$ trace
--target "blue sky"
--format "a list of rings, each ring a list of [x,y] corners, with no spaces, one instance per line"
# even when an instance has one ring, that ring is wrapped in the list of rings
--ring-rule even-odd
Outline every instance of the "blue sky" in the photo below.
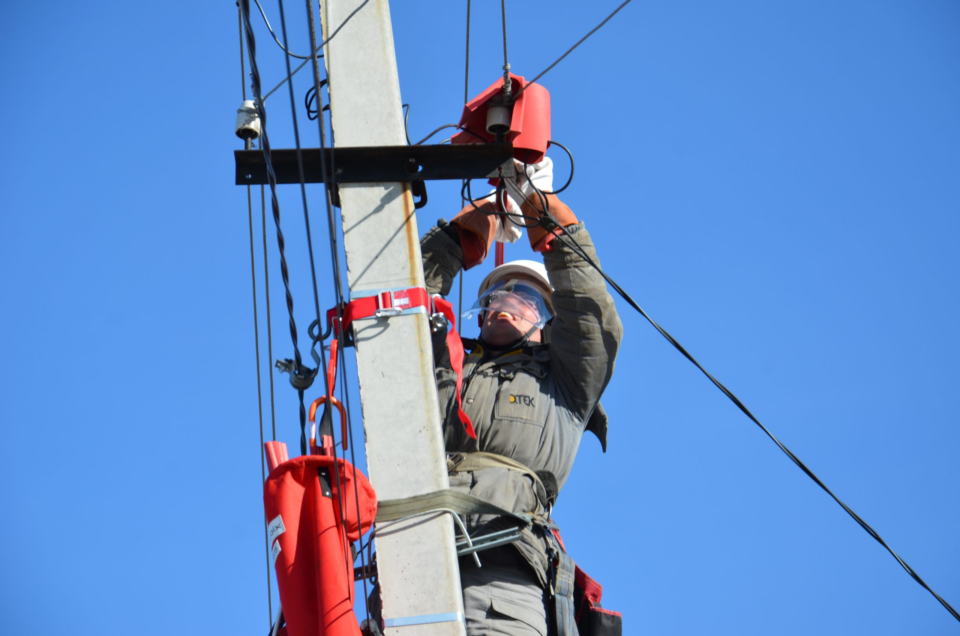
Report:
[[[954,606],[960,606],[957,429],[960,200],[960,7],[948,1],[656,2],[636,0],[542,80],[553,98],[553,136],[576,154],[576,177],[565,200],[589,226],[605,269]],[[2,381],[4,560],[0,600],[11,634],[264,633],[267,621],[249,242],[245,189],[233,185],[234,119],[242,97],[237,12],[233,3],[108,3],[4,4],[0,58],[5,84],[4,201],[0,236]],[[958,623],[635,312],[620,302],[626,336],[615,376],[603,400],[611,419],[609,451],[588,436],[555,513],[573,557],[605,585],[605,605],[625,612],[625,634],[953,634]],[[459,117],[464,95],[465,2],[393,2],[398,67],[413,140]],[[517,75],[536,75],[612,10],[617,3],[530,2],[507,2],[510,64]],[[287,185],[280,194],[301,343],[313,312],[299,188]],[[498,78],[502,57],[498,2],[474,2],[470,66],[471,96]],[[272,221],[268,220],[274,358],[291,356]],[[323,308],[334,303],[321,189],[308,189]],[[458,185],[430,184],[430,205],[417,214],[420,231],[459,210]],[[277,437],[297,447],[296,396],[284,377],[276,376]],[[267,100],[273,146],[293,147],[289,98],[283,89]],[[258,59],[267,88],[283,78],[283,56],[257,17]],[[286,3],[292,50],[308,50],[303,5]],[[295,83],[303,144],[319,144],[299,105],[310,81],[305,72]],[[259,192],[254,192],[260,322],[264,328]],[[464,293],[472,293],[489,264],[467,274]],[[553,152],[558,178],[568,170],[565,156]],[[265,392],[269,367],[263,333],[261,359]],[[279,28],[279,7],[267,1],[268,16]],[[508,259],[529,255],[520,245],[507,247]]]

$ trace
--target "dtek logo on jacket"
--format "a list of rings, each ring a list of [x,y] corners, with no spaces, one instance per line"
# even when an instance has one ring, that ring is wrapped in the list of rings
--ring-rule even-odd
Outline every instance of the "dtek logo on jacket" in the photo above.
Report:
[[[509,402],[519,404],[526,406],[535,406],[534,400],[534,396],[522,395],[515,395],[511,394],[509,397]]]

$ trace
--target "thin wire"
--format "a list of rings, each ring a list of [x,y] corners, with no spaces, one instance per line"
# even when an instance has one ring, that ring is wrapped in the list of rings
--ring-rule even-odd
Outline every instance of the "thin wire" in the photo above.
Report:
[[[268,20],[263,8],[258,0],[254,0],[262,16],[268,30],[277,44],[288,56],[304,60],[309,60],[312,56],[303,56],[294,54],[288,50],[286,46],[280,42]]]
[[[501,0],[502,23],[504,60],[503,71],[503,93],[506,100],[509,101],[512,89],[512,81],[510,77],[510,64],[508,63],[507,46],[507,26],[506,19],[505,0]]]
[[[266,222],[265,189],[261,183],[260,190],[263,245],[265,285],[265,301],[267,324],[268,360],[273,361],[272,344],[272,325],[271,314],[268,257],[267,230]],[[272,440],[276,442],[276,427],[275,404],[274,381],[273,373],[268,373],[269,381],[272,436]]]
[[[370,0],[365,0],[362,4],[354,10],[334,32],[331,36],[322,42],[315,50],[318,52],[328,43],[332,40],[354,15],[367,4]],[[293,75],[300,71],[310,60],[315,58],[309,57],[283,80],[263,98],[265,100],[277,90],[286,82],[291,79]],[[316,57],[323,57],[322,54]],[[323,8],[326,9],[326,4]]]
[[[239,1],[237,2],[238,12],[239,39],[240,45],[241,78],[242,98],[246,102],[246,77],[244,57],[243,32],[243,21],[242,12]]]
[[[525,84],[523,88],[515,95],[514,100],[518,99],[521,94],[526,90],[526,88],[533,84],[554,67],[575,49],[605,24],[624,7],[632,0],[626,0],[620,5],[599,24],[565,52],[565,53],[543,71],[531,80]]]
[[[305,176],[296,111],[296,102],[292,81],[288,85],[297,160],[301,191],[309,259],[310,262],[316,318],[319,324],[321,319],[315,262],[312,244],[312,233],[310,227]],[[280,17],[284,43],[288,42],[283,4],[283,0],[279,0]],[[290,74],[290,60],[286,57],[286,64],[288,75]],[[317,89],[318,101],[318,108],[323,108],[319,98],[319,89]],[[323,369],[319,370],[322,374]]]
[[[404,131],[406,140],[408,145],[412,145],[410,139],[408,129],[408,121],[411,108],[410,104],[402,104],[402,109],[404,109]]]
[[[261,461],[261,483],[266,481],[266,471],[264,455],[263,409],[262,398],[261,365],[259,350],[259,333],[256,286],[255,256],[252,214],[252,201],[251,188],[247,186],[249,236],[250,242],[253,310],[255,339],[255,354],[257,385],[260,445],[258,454]],[[270,558],[269,537],[266,518],[264,518],[264,529],[268,600],[268,626],[272,625],[272,591],[270,565]],[[244,54],[243,37],[243,15],[238,2],[238,17],[240,52],[242,98],[246,101]]]
[[[470,30],[471,8],[471,0],[467,0],[466,38],[465,65],[464,96],[464,104],[469,103],[469,72],[470,50]],[[462,268],[459,274],[458,307],[458,316],[462,316],[464,272]],[[463,196],[463,190],[467,185],[467,181],[465,178],[461,190],[461,207],[465,205],[466,201]],[[457,321],[457,325],[458,335],[462,336],[463,319]],[[448,126],[438,129],[426,137],[424,141],[440,130]]]
[[[436,134],[442,130],[449,128],[456,128],[460,129],[459,124],[448,124],[440,127],[436,129],[415,144],[411,145],[420,145]],[[409,136],[408,138],[408,144],[409,142]]]
[[[641,314],[656,330],[686,358],[693,364],[781,449],[791,460],[846,511],[864,530],[887,550],[913,579],[936,598],[954,618],[960,621],[960,615],[946,601],[930,588],[910,566],[898,555],[889,546],[872,527],[843,502],[792,452],[770,432],[734,394],[702,366],[683,346],[645,312],[616,282],[600,269],[597,263],[590,258],[572,235],[550,215],[548,210],[547,215],[562,232],[556,237],[570,249],[574,251],[594,268],[628,304]]]
[[[466,38],[465,67],[465,83],[464,102],[465,104],[469,102],[469,69],[470,47],[470,29],[471,7],[471,0],[467,0]]]
[[[338,324],[342,324],[342,290],[336,236],[336,229],[331,198],[331,186],[325,179],[324,186],[331,252],[333,264]],[[353,471],[354,491],[358,524],[361,515],[356,475],[357,471],[354,453],[355,446],[352,439],[352,423],[350,419],[349,401],[345,405]],[[344,518],[344,491],[337,459],[336,445],[333,445],[333,452],[337,469],[336,473],[339,497],[338,501],[341,517]],[[316,31],[313,12],[312,0],[306,0],[306,7],[308,18],[309,35],[312,48],[316,42]],[[314,56],[313,61],[314,86],[316,90],[318,102],[318,110],[322,115],[323,107],[320,89],[319,60]],[[322,148],[326,146],[325,119],[318,115],[318,129]],[[335,174],[334,152],[331,152],[331,172],[327,174],[324,155],[321,151],[321,169],[324,175]],[[332,394],[328,376],[323,372],[323,378],[326,394]],[[339,339],[340,351],[344,350],[342,329],[334,336]],[[352,12],[343,23],[344,24],[364,6],[366,1]],[[323,346],[320,350],[321,363],[325,369],[326,365]],[[324,4],[324,23],[328,18],[328,5]],[[346,374],[344,365],[343,380],[340,388],[345,389]],[[353,582],[348,582],[349,590],[352,590]],[[320,334],[319,315],[317,332]],[[353,565],[348,562],[344,564],[349,568]],[[328,75],[327,82],[329,88],[330,80]],[[363,589],[366,595],[366,582]],[[333,38],[332,34],[327,42]],[[361,567],[365,565],[361,560]],[[367,612],[367,617],[369,621],[369,612]],[[341,358],[346,356],[341,353]]]
[[[276,193],[276,174],[272,163],[270,147],[267,132],[267,118],[265,108],[260,93],[260,78],[256,60],[256,46],[255,39],[249,18],[249,0],[240,0],[249,58],[251,65],[251,76],[254,99],[261,122],[261,147],[263,151],[269,184],[271,189],[271,205],[277,233],[277,239],[280,256],[282,278],[284,282],[286,301],[289,318],[289,329],[295,357],[295,366],[291,373],[298,375],[304,370],[298,347],[297,329],[294,317],[294,303],[289,282],[289,273],[284,252],[285,242],[280,223],[280,208]]]

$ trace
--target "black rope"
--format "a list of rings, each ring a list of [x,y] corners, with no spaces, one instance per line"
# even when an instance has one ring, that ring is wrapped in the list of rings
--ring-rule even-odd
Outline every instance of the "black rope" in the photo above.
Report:
[[[848,513],[864,530],[889,552],[912,578],[938,600],[954,618],[960,621],[960,615],[944,599],[931,589],[909,565],[882,539],[878,533],[838,497],[792,452],[770,432],[734,394],[702,366],[680,343],[644,311],[631,297],[588,256],[572,235],[549,214],[549,210],[545,210],[545,216],[562,232],[557,237],[564,245],[575,252],[595,269],[627,303],[645,318],[662,336],[693,364],[752,421],[809,477]]]
[[[266,471],[264,453],[263,410],[262,397],[261,366],[259,351],[259,334],[256,283],[255,258],[252,213],[252,197],[250,185],[247,186],[249,238],[250,242],[253,310],[255,341],[255,354],[258,406],[260,444],[258,453],[261,461],[261,484],[266,481]],[[264,516],[264,527],[266,567],[268,598],[268,627],[272,625],[272,594],[269,537],[266,518]],[[243,29],[243,17],[238,2],[238,20],[240,49],[242,98],[246,102],[246,76],[244,62]]]
[[[542,72],[525,84],[522,88],[513,99],[517,99],[527,88],[538,80],[554,67],[582,43],[603,26],[624,7],[632,0],[626,0],[620,5],[599,24],[582,38]]]

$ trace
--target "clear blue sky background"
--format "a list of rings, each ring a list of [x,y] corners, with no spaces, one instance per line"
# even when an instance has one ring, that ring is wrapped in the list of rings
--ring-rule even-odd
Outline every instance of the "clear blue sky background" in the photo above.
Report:
[[[637,0],[543,79],[553,98],[553,137],[574,150],[578,171],[565,199],[590,227],[606,269],[947,599],[960,608],[958,373],[960,293],[960,4],[945,1],[672,2]],[[234,119],[242,96],[237,11],[233,2],[2,4],[0,60],[4,82],[3,229],[0,233],[3,463],[0,604],[10,634],[262,634],[268,627],[246,191],[233,185]],[[574,557],[605,586],[606,605],[625,612],[625,634],[957,634],[960,625],[628,305],[619,303],[626,333],[615,376],[603,400],[611,419],[609,452],[588,436],[555,514]],[[465,2],[393,2],[392,10],[403,99],[411,104],[410,137],[458,119],[464,96]],[[534,76],[614,8],[616,1],[584,2],[507,2],[510,61],[517,75]],[[280,193],[301,343],[313,313],[299,189],[288,185]],[[474,2],[470,95],[496,80],[502,61],[498,2]],[[291,357],[273,227],[268,218],[274,357]],[[323,308],[333,303],[321,189],[309,190]],[[277,436],[297,448],[296,396],[283,377],[276,376]],[[460,208],[456,185],[430,185],[430,204],[417,215],[421,231]],[[289,97],[284,89],[267,100],[273,146],[292,147]],[[265,87],[283,78],[283,58],[257,16],[255,24]],[[292,50],[307,51],[304,5],[287,2]],[[304,146],[319,144],[299,105],[311,81],[304,72],[295,83]],[[257,269],[263,275],[258,192],[254,193]],[[568,172],[565,156],[554,153],[559,178]],[[265,403],[269,362],[261,339]],[[466,277],[471,294],[486,266]],[[279,28],[278,6],[269,0],[265,9]],[[509,259],[529,251],[509,246]]]

